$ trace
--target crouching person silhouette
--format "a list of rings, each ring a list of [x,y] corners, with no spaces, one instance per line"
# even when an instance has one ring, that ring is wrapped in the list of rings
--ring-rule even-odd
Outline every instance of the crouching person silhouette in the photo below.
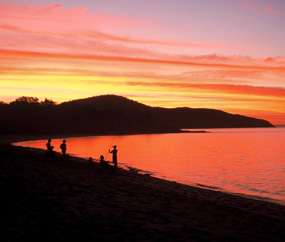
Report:
[[[107,168],[108,167],[108,163],[105,159],[103,155],[100,155],[99,162],[99,166],[102,168]]]

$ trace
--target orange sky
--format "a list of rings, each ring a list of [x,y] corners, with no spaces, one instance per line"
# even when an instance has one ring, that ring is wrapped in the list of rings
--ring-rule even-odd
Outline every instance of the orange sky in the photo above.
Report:
[[[279,56],[248,56],[241,51],[242,45],[236,48],[238,52],[228,53],[227,48],[235,48],[233,43],[217,43],[201,41],[183,40],[173,38],[171,32],[167,37],[162,32],[164,28],[162,20],[155,23],[128,16],[94,12],[87,7],[73,7],[62,5],[38,3],[22,4],[17,1],[13,4],[0,2],[0,100],[8,102],[19,96],[36,96],[40,98],[51,98],[58,102],[74,99],[104,94],[115,94],[122,95],[153,106],[175,107],[180,106],[212,108],[249,115],[270,120],[275,124],[285,124],[285,57]],[[149,30],[161,32],[160,37],[139,33],[138,28],[142,32]],[[219,54],[204,54],[214,52]]]

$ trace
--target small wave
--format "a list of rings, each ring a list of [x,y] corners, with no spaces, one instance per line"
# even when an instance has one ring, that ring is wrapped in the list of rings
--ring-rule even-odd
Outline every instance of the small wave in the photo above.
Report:
[[[267,194],[271,194],[273,193],[265,190],[264,190],[248,186],[248,185],[241,184],[237,184],[237,186],[245,190],[247,190],[252,192],[261,193],[261,194],[263,193]]]
[[[153,175],[153,173],[151,172],[136,168],[130,166],[126,166],[127,169],[131,172],[139,174],[148,175]]]
[[[207,188],[217,190],[224,190],[222,188],[214,186],[206,185],[198,183],[196,183],[196,186],[203,187],[203,188]]]

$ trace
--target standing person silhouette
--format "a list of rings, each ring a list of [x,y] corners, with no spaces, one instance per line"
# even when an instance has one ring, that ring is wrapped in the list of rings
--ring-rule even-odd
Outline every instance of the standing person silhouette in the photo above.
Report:
[[[61,145],[60,146],[61,151],[63,156],[66,156],[67,147],[66,142],[66,140],[63,140]]]
[[[112,150],[109,149],[109,153],[112,153],[112,161],[114,165],[115,168],[119,167],[118,166],[117,154],[118,152],[117,147],[118,146],[114,145]]]
[[[47,154],[49,155],[53,155],[53,152],[54,146],[52,146],[51,141],[52,141],[51,138],[49,138],[47,144],[46,142]]]

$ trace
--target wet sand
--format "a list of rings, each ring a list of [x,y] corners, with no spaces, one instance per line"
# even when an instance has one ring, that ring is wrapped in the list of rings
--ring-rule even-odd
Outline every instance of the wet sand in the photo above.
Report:
[[[285,206],[268,202],[180,184],[136,173],[134,170],[128,171],[120,169],[115,170],[110,167],[102,170],[97,164],[92,165],[86,160],[80,158],[70,157],[66,160],[59,157],[47,158],[41,150],[16,147],[9,145],[0,145],[0,171],[1,205],[0,212],[2,220],[1,235],[9,241],[91,241],[114,241],[118,242],[131,241],[212,241],[227,241],[231,242],[240,241],[261,242],[284,241],[285,235]]]

